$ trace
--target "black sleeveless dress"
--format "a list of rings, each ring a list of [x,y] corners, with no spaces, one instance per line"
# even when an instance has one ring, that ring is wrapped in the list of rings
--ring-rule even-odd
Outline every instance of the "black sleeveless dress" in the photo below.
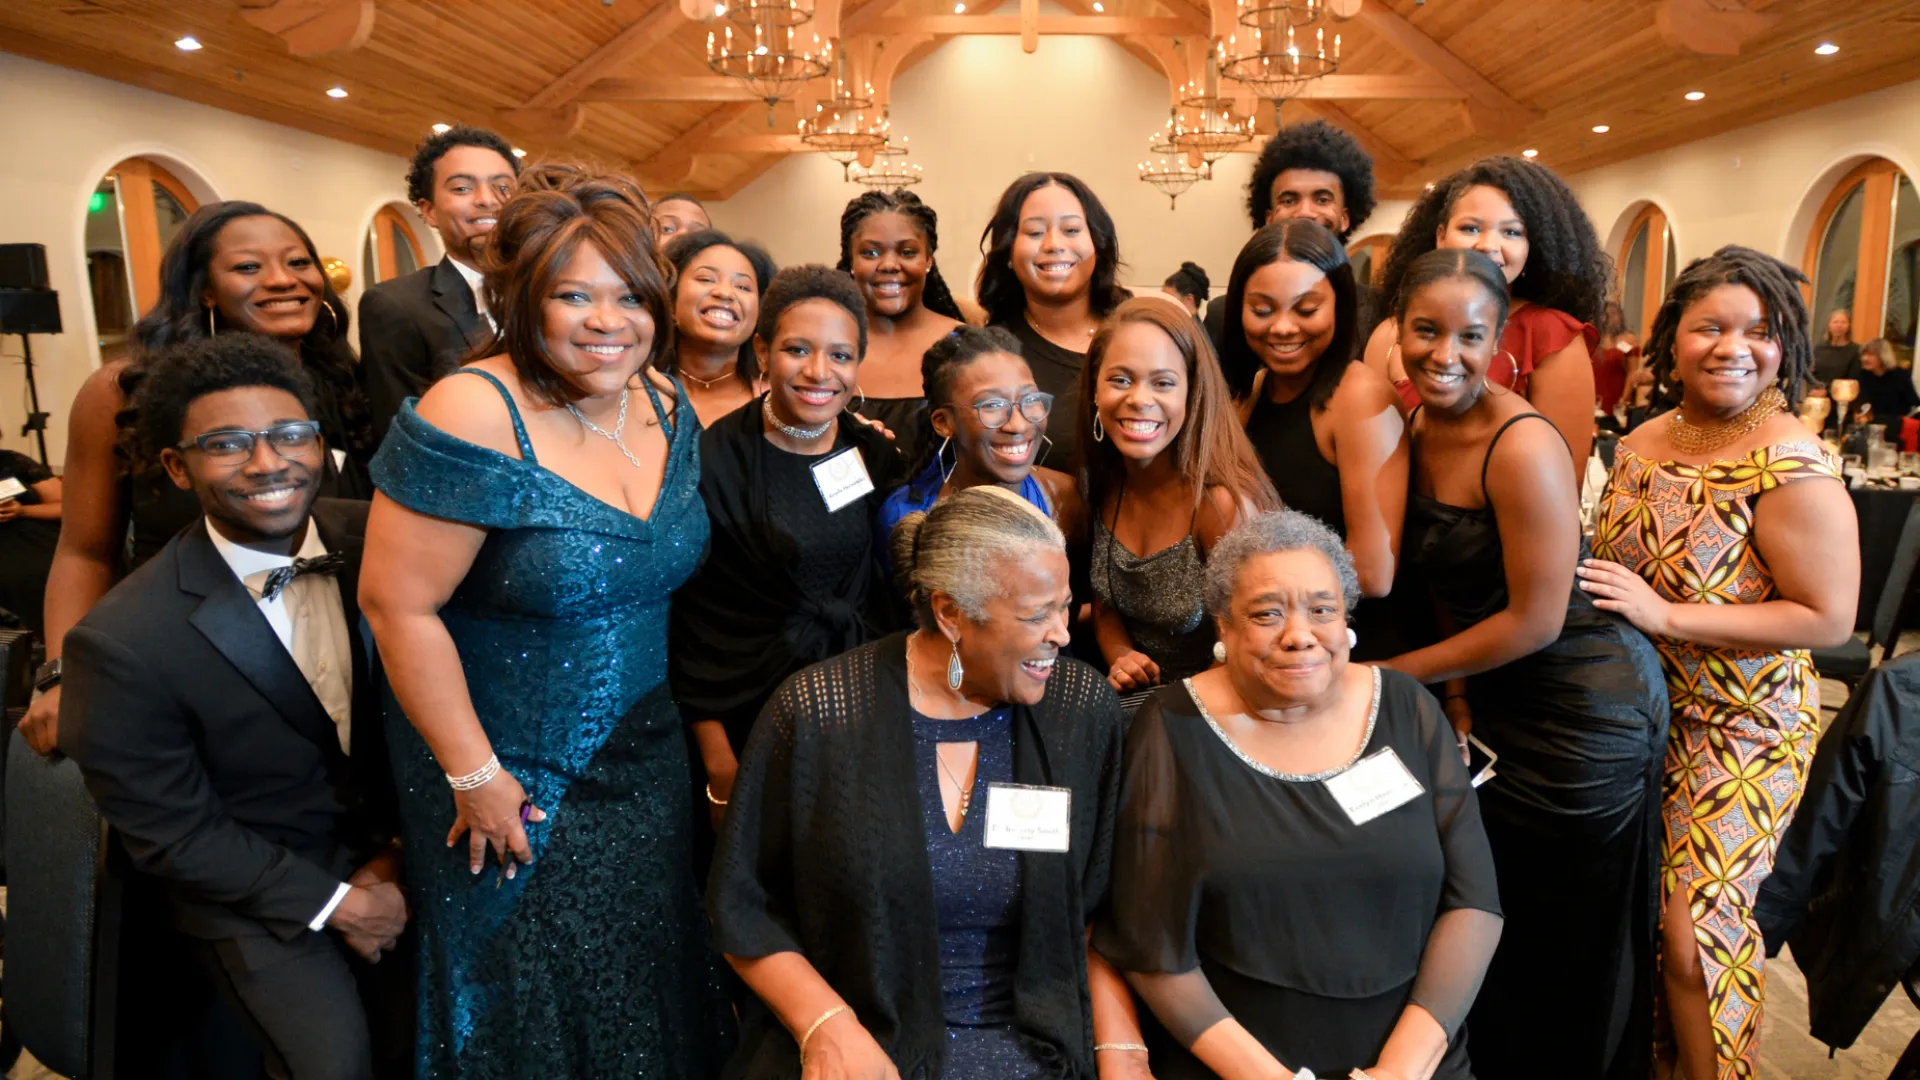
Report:
[[[1559,639],[1530,655],[1467,680],[1474,734],[1498,755],[1494,778],[1478,789],[1479,803],[1494,856],[1506,926],[1469,1019],[1474,1074],[1482,1080],[1538,1076],[1548,1060],[1556,1077],[1622,1080],[1647,1076],[1651,1059],[1661,770],[1669,712],[1658,655],[1645,637],[1617,615],[1603,612],[1575,585]],[[1508,602],[1502,542],[1491,506],[1455,507],[1415,491],[1410,495],[1402,556],[1462,631],[1501,610]],[[1541,416],[1530,413],[1508,420],[1489,443],[1487,456],[1512,424]]]

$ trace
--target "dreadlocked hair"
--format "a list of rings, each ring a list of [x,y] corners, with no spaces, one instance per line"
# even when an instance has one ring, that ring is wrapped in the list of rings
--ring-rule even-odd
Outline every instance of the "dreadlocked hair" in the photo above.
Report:
[[[911,221],[924,238],[930,260],[937,251],[937,213],[914,193],[905,190],[895,191],[870,190],[852,199],[843,210],[840,226],[840,256],[836,269],[851,272],[853,239],[859,225],[868,218],[883,213],[897,213]],[[921,302],[929,310],[960,322],[965,321],[936,263],[931,263],[923,288]]]
[[[1474,186],[1489,186],[1502,192],[1523,221],[1529,244],[1526,264],[1508,287],[1512,298],[1561,311],[1583,322],[1595,325],[1601,320],[1612,268],[1590,221],[1571,189],[1553,170],[1517,156],[1489,157],[1457,172],[1425,191],[1409,212],[1391,246],[1381,276],[1381,294],[1391,296],[1399,292],[1400,280],[1414,259],[1437,247],[1437,238],[1461,197]]]
[[[1657,312],[1644,351],[1655,383],[1654,406],[1662,410],[1679,406],[1683,391],[1675,374],[1675,347],[1678,329],[1686,309],[1719,286],[1736,285],[1752,289],[1764,306],[1770,336],[1780,347],[1781,359],[1775,385],[1784,393],[1790,410],[1796,410],[1812,377],[1813,358],[1808,309],[1800,288],[1810,280],[1800,270],[1774,257],[1743,246],[1726,245],[1707,257],[1692,261],[1679,274]]]

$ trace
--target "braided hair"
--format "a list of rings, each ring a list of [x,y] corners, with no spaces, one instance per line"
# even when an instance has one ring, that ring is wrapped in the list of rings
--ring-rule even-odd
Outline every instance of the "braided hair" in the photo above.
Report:
[[[999,327],[975,327],[964,323],[929,347],[922,356],[921,373],[927,407],[919,413],[917,420],[919,452],[907,473],[908,477],[918,477],[938,453],[941,440],[933,430],[930,417],[934,410],[954,405],[952,398],[954,384],[962,371],[975,360],[987,355],[1003,353],[1022,358],[1021,346],[1011,332]]]
[[[1381,275],[1380,292],[1391,297],[1400,291],[1400,280],[1414,259],[1437,247],[1437,238],[1458,201],[1474,186],[1489,186],[1502,192],[1522,219],[1530,243],[1526,263],[1509,287],[1512,298],[1564,312],[1583,322],[1596,325],[1602,318],[1612,263],[1603,250],[1591,222],[1569,186],[1552,170],[1520,157],[1498,156],[1481,160],[1435,184],[1414,203],[1391,246]]]
[[[937,251],[937,213],[910,191],[871,190],[855,197],[844,208],[840,224],[840,256],[836,269],[851,272],[853,238],[860,224],[867,219],[882,213],[897,213],[911,221],[924,238],[930,259]],[[929,310],[957,321],[965,321],[936,264],[932,263],[924,283],[921,302]]]
[[[1763,303],[1770,337],[1780,345],[1781,359],[1776,384],[1786,397],[1789,410],[1796,409],[1812,379],[1813,361],[1809,314],[1800,286],[1810,281],[1800,270],[1774,257],[1740,245],[1725,245],[1710,256],[1690,262],[1677,278],[1656,314],[1644,351],[1655,385],[1654,406],[1661,409],[1677,407],[1683,390],[1676,376],[1675,347],[1679,326],[1686,309],[1720,285],[1738,285],[1751,289]]]

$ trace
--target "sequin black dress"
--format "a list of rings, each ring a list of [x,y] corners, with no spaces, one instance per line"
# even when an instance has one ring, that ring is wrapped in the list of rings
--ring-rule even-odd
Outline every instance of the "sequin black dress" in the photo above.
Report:
[[[459,652],[473,704],[499,758],[549,816],[527,828],[535,860],[512,880],[467,871],[465,848],[445,847],[455,808],[438,763],[388,693],[388,728],[404,826],[410,899],[420,946],[418,1075],[424,1078],[709,1078],[731,1048],[724,1003],[692,873],[689,765],[680,720],[666,685],[667,598],[699,565],[709,535],[697,489],[699,426],[682,389],[663,482],[651,515],[644,520],[595,499],[540,464],[509,396],[521,459],[462,441],[419,419],[411,401],[402,406],[372,467],[382,493],[416,511],[490,530],[466,578],[439,613]]]

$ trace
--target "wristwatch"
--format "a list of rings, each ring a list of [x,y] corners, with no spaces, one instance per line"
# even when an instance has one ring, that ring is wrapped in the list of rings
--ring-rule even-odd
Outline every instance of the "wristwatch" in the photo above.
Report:
[[[34,677],[34,688],[36,692],[44,693],[59,685],[62,677],[62,658],[55,658],[37,668]]]

